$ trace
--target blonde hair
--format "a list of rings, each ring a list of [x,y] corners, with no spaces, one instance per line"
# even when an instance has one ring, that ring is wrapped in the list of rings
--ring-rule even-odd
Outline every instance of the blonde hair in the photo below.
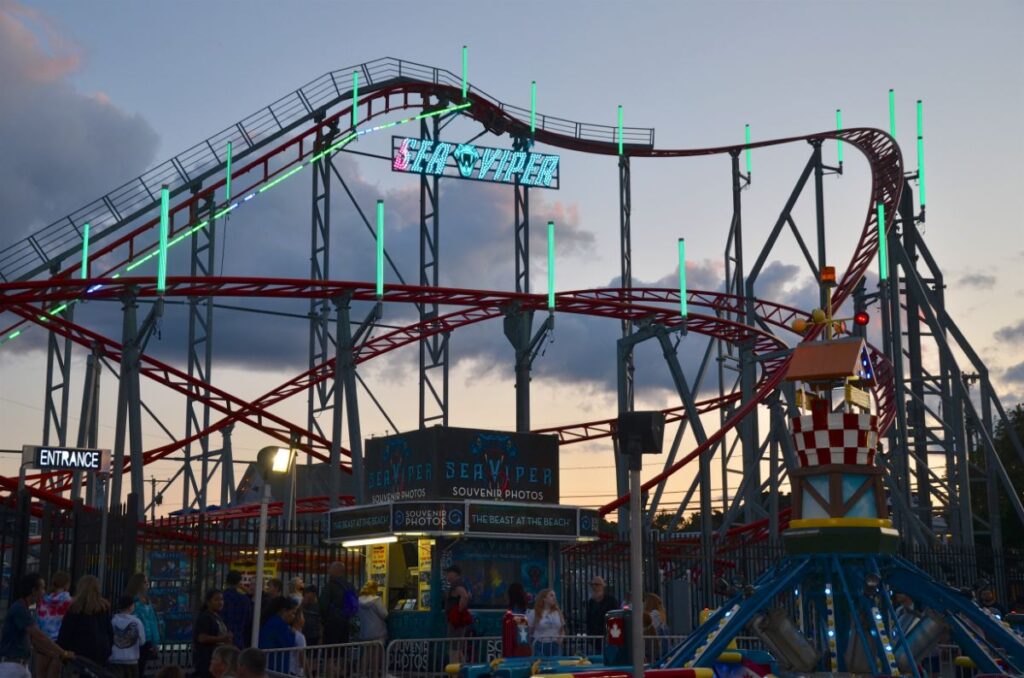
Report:
[[[657,610],[663,622],[667,622],[667,614],[662,599],[657,594],[651,593],[647,593],[644,598],[644,610],[647,612]]]
[[[74,598],[68,609],[68,613],[86,614],[87,615],[110,611],[110,604],[101,595],[99,579],[92,575],[84,575],[77,581]]]
[[[535,600],[534,613],[534,624],[538,624],[543,614],[547,609],[544,602],[549,593],[553,593],[555,591],[551,588],[541,589]],[[562,619],[562,625],[564,630],[564,616],[556,600],[550,611],[557,611]]]

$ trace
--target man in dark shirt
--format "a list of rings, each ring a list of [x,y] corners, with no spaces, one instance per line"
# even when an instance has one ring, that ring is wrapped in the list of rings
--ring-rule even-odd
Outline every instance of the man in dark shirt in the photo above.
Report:
[[[591,595],[586,604],[586,635],[603,637],[605,630],[605,616],[608,612],[619,608],[619,602],[612,596],[606,594],[606,582],[601,576],[594,576],[590,583]]]
[[[315,586],[306,586],[303,591],[303,597],[302,610],[304,621],[303,632],[308,646],[314,646],[320,644],[322,636],[322,621],[319,607],[318,590]]]
[[[345,578],[345,568],[343,563],[335,562],[330,565],[328,571],[329,579],[320,598],[319,603],[323,635],[321,640],[325,644],[349,643],[349,638],[351,618],[350,610],[346,609],[345,599],[347,594],[354,593],[352,586]]]
[[[233,635],[233,644],[240,649],[244,649],[250,645],[252,630],[252,623],[253,603],[248,594],[242,587],[242,576],[240,572],[232,570],[227,574],[225,589],[223,593],[224,605],[221,616],[227,628]]]
[[[33,644],[40,652],[66,661],[74,657],[73,653],[65,651],[53,642],[36,624],[29,607],[40,599],[44,591],[44,582],[38,573],[28,573],[21,578],[17,591],[18,597],[9,609],[4,619],[0,639],[0,675],[13,678],[21,676],[27,678],[31,676],[28,666]]]
[[[270,615],[269,611],[276,600],[283,597],[283,583],[281,579],[277,578],[270,578],[266,583],[261,602],[260,625],[265,624]]]

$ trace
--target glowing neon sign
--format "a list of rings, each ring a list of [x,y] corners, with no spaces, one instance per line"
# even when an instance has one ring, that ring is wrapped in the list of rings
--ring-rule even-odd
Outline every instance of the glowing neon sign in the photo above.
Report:
[[[393,137],[392,170],[398,172],[443,176],[499,183],[519,183],[525,186],[558,189],[560,157],[556,155],[477,146],[469,143],[456,144],[434,140],[400,137]]]

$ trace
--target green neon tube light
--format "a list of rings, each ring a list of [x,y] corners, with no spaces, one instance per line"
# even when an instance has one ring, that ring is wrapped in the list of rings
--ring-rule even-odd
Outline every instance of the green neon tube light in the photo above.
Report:
[[[157,291],[162,294],[166,288],[167,257],[169,226],[169,189],[167,185],[164,185],[161,190],[161,199],[158,254]]]
[[[83,227],[82,261],[80,274],[82,279],[87,279],[89,271],[89,263],[88,256],[90,232],[90,225],[87,221]]]
[[[463,44],[462,51],[462,64],[461,85],[462,97],[464,101],[466,99],[468,90],[467,75],[468,47]]]
[[[679,273],[679,287],[680,313],[683,318],[687,318],[688,311],[686,275],[685,262],[685,238],[678,238],[678,245]]]
[[[232,176],[231,178],[232,164],[232,142],[228,140],[226,148],[226,180],[225,187],[226,201],[230,204],[231,196],[231,184]]]
[[[841,139],[837,139],[838,164],[843,164],[843,143]],[[842,114],[841,109],[836,109],[836,130],[841,132],[843,128],[842,123]]]
[[[896,134],[895,100],[894,89],[889,89],[888,96],[889,94],[889,119],[890,135],[895,138]]]
[[[376,295],[378,299],[382,298],[384,290],[384,200],[377,200],[377,207],[376,248]]]
[[[358,125],[358,98],[359,94],[358,89],[359,82],[358,71],[353,71],[352,78],[352,100],[351,123],[351,127],[354,128]]]
[[[686,318],[686,238],[679,238],[679,314]]]
[[[352,132],[342,138],[329,148],[321,151],[259,189],[251,192],[240,201],[226,204],[212,216],[215,220],[233,211],[250,200],[307,167],[312,165],[321,158],[340,149],[359,136],[430,117],[441,116],[471,107],[471,103],[468,102],[439,110],[422,113],[366,129]],[[162,248],[158,245],[157,249],[142,254],[126,263],[122,271],[113,273],[110,277],[116,279],[156,257],[158,258],[158,286],[159,284],[159,258],[162,251],[165,259],[167,250],[210,224],[210,220],[204,220],[183,231]],[[56,315],[78,301],[73,300],[48,310],[39,320],[46,322],[47,318]],[[19,330],[9,334],[5,337],[0,336],[0,345],[4,345],[9,341],[21,335],[23,331]],[[162,200],[161,209],[162,217],[164,204]],[[169,226],[165,238],[169,232]]]
[[[530,130],[532,136],[534,134],[536,126],[536,81],[531,81],[531,102],[530,125]]]
[[[751,164],[750,149],[749,147],[751,139],[750,130],[750,125],[745,123],[745,143],[747,147],[745,150],[746,171],[748,175],[748,179],[751,172]]]
[[[617,109],[617,129],[618,149],[618,153],[621,157],[623,154],[623,108],[620,104]]]
[[[555,306],[555,290],[554,286],[555,278],[554,268],[555,262],[555,248],[554,221],[549,221],[547,225],[548,253],[548,269],[547,273],[548,279],[548,310],[554,310]]]
[[[888,264],[887,243],[885,223],[885,207],[883,203],[878,203],[877,207],[878,223],[878,232],[879,242],[878,246],[880,275],[880,280],[885,282],[888,278]]]
[[[926,203],[925,186],[924,152],[923,139],[923,104],[921,100],[917,100],[916,105],[917,133],[917,150],[918,168],[919,190],[918,194],[919,198],[919,206],[923,209]]]

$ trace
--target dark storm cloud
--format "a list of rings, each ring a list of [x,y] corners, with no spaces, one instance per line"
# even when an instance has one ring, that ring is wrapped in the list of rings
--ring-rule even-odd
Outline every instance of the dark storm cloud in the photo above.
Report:
[[[1022,362],[1005,370],[1002,375],[1002,381],[1019,385],[1024,385],[1024,362]]]
[[[80,65],[78,51],[39,12],[10,0],[0,1],[0,82],[3,88],[0,98],[0,203],[3,207],[3,224],[0,228],[0,248],[80,207],[151,166],[158,138],[145,120],[120,109],[101,93],[87,94],[76,91],[67,78]]]
[[[1006,326],[996,331],[994,336],[999,342],[1016,343],[1024,342],[1024,318],[1014,325]]]
[[[976,273],[962,276],[958,281],[959,285],[982,290],[992,289],[996,283],[996,277],[992,275]]]

